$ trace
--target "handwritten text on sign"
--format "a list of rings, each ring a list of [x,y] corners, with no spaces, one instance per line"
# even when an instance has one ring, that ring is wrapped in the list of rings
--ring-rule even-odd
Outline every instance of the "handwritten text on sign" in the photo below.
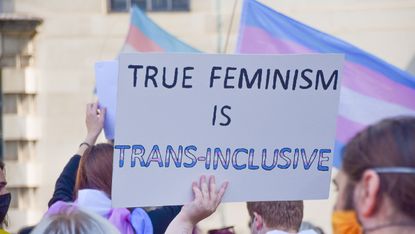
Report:
[[[180,204],[187,202],[191,196],[190,183],[203,174],[215,174],[219,181],[229,180],[230,186],[225,201],[320,199],[328,197],[330,173],[335,135],[335,124],[339,96],[342,55],[294,55],[282,56],[260,55],[212,55],[190,54],[124,54],[120,56],[116,128],[116,142],[114,155],[113,200],[115,206],[138,206]]]

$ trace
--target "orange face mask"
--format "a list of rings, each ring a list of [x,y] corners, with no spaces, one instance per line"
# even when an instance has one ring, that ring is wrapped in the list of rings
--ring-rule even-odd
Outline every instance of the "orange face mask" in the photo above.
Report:
[[[358,222],[355,211],[349,211],[334,211],[332,215],[332,220],[333,234],[360,234],[362,233],[362,229],[359,223]]]

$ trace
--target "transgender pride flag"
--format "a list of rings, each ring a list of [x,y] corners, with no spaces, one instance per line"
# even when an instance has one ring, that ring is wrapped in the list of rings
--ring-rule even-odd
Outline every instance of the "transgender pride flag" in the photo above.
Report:
[[[401,115],[415,115],[415,77],[350,44],[303,24],[275,11],[253,0],[245,0],[241,20],[237,53],[258,53],[277,54],[300,53],[344,53],[346,58],[343,76],[340,100],[339,114],[337,120],[337,127],[334,165],[338,168],[341,164],[341,150],[347,141],[366,126],[387,117]]]
[[[122,49],[119,53],[155,52],[199,52],[199,51],[182,42],[158,26],[141,11],[136,7],[131,8],[131,20],[128,34]],[[97,62],[95,66],[96,80],[96,93],[98,97],[100,106],[106,108],[106,116],[104,128],[105,134],[107,139],[113,140],[115,131],[116,102],[117,98],[118,64],[117,59],[112,61],[103,61]]]
[[[128,34],[124,45],[122,49],[121,53],[146,52],[199,52],[199,51],[181,41],[161,28],[156,24],[144,13],[137,7],[133,7],[131,10],[131,20]]]

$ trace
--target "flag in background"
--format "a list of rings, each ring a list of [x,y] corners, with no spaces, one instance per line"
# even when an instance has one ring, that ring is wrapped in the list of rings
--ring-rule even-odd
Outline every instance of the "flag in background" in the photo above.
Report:
[[[345,60],[340,98],[339,113],[337,119],[337,125],[335,151],[334,166],[341,167],[341,151],[346,142],[366,126],[387,117],[402,115],[415,115],[415,77],[350,44],[301,23],[273,10],[254,0],[245,0],[242,12],[237,49],[237,53],[255,53],[278,54],[303,53],[340,53],[345,54]]]
[[[199,51],[177,39],[172,35],[162,29],[149,18],[138,7],[133,7],[131,10],[131,18],[129,31],[122,49],[120,53],[154,52],[199,52]],[[110,61],[100,61],[95,64],[96,88],[96,92],[99,101],[100,107],[106,107],[106,112],[104,130],[106,138],[112,140],[114,139],[115,129],[116,104],[117,96],[118,64],[118,59]]]
[[[164,30],[156,24],[143,12],[137,7],[133,7],[131,10],[131,18],[130,25],[127,37],[124,45],[122,49],[121,53],[146,52],[199,52],[199,51],[181,41],[175,37]]]

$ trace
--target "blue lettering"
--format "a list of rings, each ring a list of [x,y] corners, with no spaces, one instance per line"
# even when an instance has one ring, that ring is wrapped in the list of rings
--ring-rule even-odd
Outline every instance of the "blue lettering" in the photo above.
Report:
[[[170,159],[172,158],[176,168],[180,168],[182,163],[183,150],[183,146],[179,145],[177,155],[176,153],[171,145],[167,145],[166,149],[165,162],[165,167],[169,167],[170,163]]]
[[[266,165],[267,151],[268,150],[264,149],[262,151],[262,163],[261,165],[264,170],[269,170],[267,171],[274,169],[277,164],[278,160],[278,156],[279,150],[277,149],[274,150],[274,155],[272,164],[270,166]]]
[[[191,163],[185,163],[183,164],[185,168],[190,168],[195,166],[197,162],[196,156],[190,151],[192,151],[196,152],[197,151],[197,147],[193,145],[189,146],[187,146],[184,151],[185,156],[191,159]]]
[[[254,149],[250,149],[249,151],[248,162],[248,169],[252,170],[256,170],[260,168],[259,167],[258,165],[254,165]]]
[[[237,157],[239,153],[243,153],[248,154],[248,150],[244,148],[237,148],[234,152],[232,156],[232,163],[233,167],[237,170],[241,170],[246,168],[248,166],[245,163],[241,165],[238,165],[237,161]]]
[[[329,157],[324,156],[325,153],[331,153],[331,150],[329,149],[320,149],[319,153],[318,168],[319,171],[328,171],[329,169],[329,167],[327,166],[322,166],[323,162],[327,162],[329,161]]]
[[[207,148],[206,157],[205,165],[205,169],[208,169],[206,170],[210,169],[211,159],[211,148]]]
[[[125,150],[131,148],[130,145],[115,145],[114,149],[120,150],[119,155],[119,166],[121,169],[124,165]]]
[[[293,169],[296,169],[298,165],[299,159],[299,150],[297,147],[294,151],[293,160]]]
[[[291,161],[289,157],[285,155],[286,152],[290,153],[292,152],[291,148],[282,148],[280,151],[279,155],[280,157],[281,158],[286,162],[285,165],[278,164],[278,168],[282,169],[286,169],[290,167],[291,163]]]
[[[131,159],[131,167],[135,167],[136,165],[136,160],[138,159],[141,167],[146,167],[146,165],[143,158],[145,151],[145,150],[144,146],[140,145],[134,145],[132,146]]]
[[[146,167],[149,167],[150,163],[155,162],[157,162],[159,166],[159,167],[163,167],[163,163],[160,151],[158,145],[154,145],[149,155],[147,162]]]
[[[214,151],[213,164],[213,168],[215,171],[218,167],[218,161],[220,161],[224,169],[228,169],[230,160],[230,149],[228,148],[226,149],[225,156],[222,153],[222,152],[220,148],[215,148]]]
[[[307,155],[306,154],[305,149],[301,149],[301,154],[304,166],[305,171],[306,170],[309,170],[316,157],[318,153],[318,149],[314,149],[312,154],[309,159],[307,159]]]

